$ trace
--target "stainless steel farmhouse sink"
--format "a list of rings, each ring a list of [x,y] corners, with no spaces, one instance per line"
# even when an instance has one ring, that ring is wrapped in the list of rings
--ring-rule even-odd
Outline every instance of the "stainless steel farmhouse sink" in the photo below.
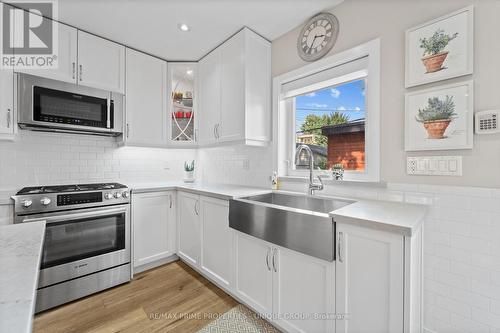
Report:
[[[229,224],[231,228],[280,246],[322,259],[330,261],[334,261],[335,235],[333,219],[327,213],[355,202],[343,199],[320,197],[277,192],[271,192],[264,194],[233,199],[229,204]]]

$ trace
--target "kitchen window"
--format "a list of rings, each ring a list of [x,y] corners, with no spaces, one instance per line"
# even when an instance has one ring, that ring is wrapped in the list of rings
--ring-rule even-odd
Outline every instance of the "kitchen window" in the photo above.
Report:
[[[345,51],[303,67],[275,78],[274,85],[275,103],[278,109],[275,113],[277,157],[276,168],[281,177],[308,177],[309,167],[309,153],[304,149],[298,157],[295,153],[298,145],[308,145],[313,153],[315,174],[330,175],[332,167],[341,164],[345,171],[344,180],[363,181],[379,181],[380,158],[379,99],[379,41],[375,40],[351,50]]]

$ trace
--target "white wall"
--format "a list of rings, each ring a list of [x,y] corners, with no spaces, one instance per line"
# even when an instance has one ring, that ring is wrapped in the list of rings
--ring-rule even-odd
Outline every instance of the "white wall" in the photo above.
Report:
[[[0,141],[0,190],[17,190],[25,186],[78,183],[114,181],[119,181],[124,183],[157,181],[180,180],[183,176],[183,161],[196,159],[196,150],[183,150],[128,147],[118,147],[115,138],[84,135],[44,133],[20,130],[16,142]]]
[[[492,0],[478,0],[474,1],[460,0],[419,1],[399,0],[347,0],[330,11],[338,17],[340,24],[340,32],[337,42],[330,54],[345,50],[375,38],[381,38],[381,174],[383,181],[392,182],[419,183],[500,187],[500,134],[482,136],[474,135],[474,149],[442,152],[405,153],[404,147],[404,62],[405,30],[419,24],[472,4],[475,4],[475,45],[474,54],[475,62],[473,78],[475,82],[475,110],[500,109],[500,98],[498,78],[500,74],[500,40],[493,35],[500,30],[500,21],[498,17],[500,10],[500,1]],[[463,177],[410,176],[406,175],[406,156],[433,155],[447,155],[456,154],[463,155]],[[297,55],[296,40],[301,27],[300,26],[272,42],[272,70],[274,76],[293,70],[305,64]],[[471,79],[470,75],[462,79]],[[418,87],[408,91],[422,89]]]

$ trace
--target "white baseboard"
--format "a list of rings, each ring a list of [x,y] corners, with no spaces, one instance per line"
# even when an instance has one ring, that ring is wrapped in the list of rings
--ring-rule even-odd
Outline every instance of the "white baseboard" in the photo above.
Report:
[[[133,268],[134,275],[135,274],[136,274],[156,267],[167,264],[174,261],[179,260],[178,256],[174,254],[174,255],[146,264],[139,266]]]

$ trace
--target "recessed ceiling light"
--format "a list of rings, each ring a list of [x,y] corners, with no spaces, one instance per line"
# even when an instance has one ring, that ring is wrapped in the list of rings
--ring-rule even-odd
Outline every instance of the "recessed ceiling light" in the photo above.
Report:
[[[190,76],[193,75],[194,71],[192,69],[188,69],[187,71],[186,69],[186,74]]]
[[[179,23],[178,26],[179,30],[182,30],[180,31],[186,32],[190,30],[190,28],[187,24],[183,23]]]

